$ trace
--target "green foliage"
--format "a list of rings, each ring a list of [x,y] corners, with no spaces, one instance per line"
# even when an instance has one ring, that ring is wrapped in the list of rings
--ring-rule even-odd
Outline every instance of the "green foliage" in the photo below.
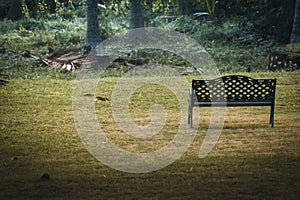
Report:
[[[294,4],[295,0],[289,0],[283,1],[275,0],[270,2],[269,2],[265,5],[262,7],[261,11],[256,14],[251,20],[255,26],[256,30],[260,30],[263,34],[272,35],[274,36],[282,42],[285,43],[289,43],[290,39],[290,36],[292,28],[294,13],[295,6]]]
[[[288,0],[284,1],[280,0],[263,0],[265,1],[257,0],[234,0],[236,1],[228,0],[224,0],[218,2],[216,9],[216,14],[219,19],[234,18],[241,17],[241,25],[247,26],[251,25],[254,32],[259,32],[265,35],[271,35],[281,42],[285,43],[289,42],[291,31],[294,13],[295,0]]]
[[[189,17],[185,16],[176,19],[176,20],[169,23],[164,22],[156,23],[158,25],[166,28],[184,33],[196,40],[211,54],[219,69],[219,71],[227,73],[234,72],[246,71],[247,67],[251,66],[253,71],[264,71],[267,63],[267,56],[269,49],[279,43],[267,36],[255,31],[247,26],[241,24],[239,18],[234,18],[220,23],[214,20],[210,21],[193,20]],[[175,60],[171,57],[165,57],[166,60]]]
[[[44,58],[48,55],[48,46],[56,50],[63,49],[76,48],[80,49],[83,45],[83,41],[85,36],[85,29],[86,23],[85,19],[79,18],[72,21],[61,20],[63,21],[36,20],[32,19],[14,22],[10,21],[6,21],[0,22],[0,46],[3,51],[0,55],[0,75],[5,76],[29,78],[40,77],[67,77],[71,75],[56,75],[59,73],[54,71],[49,71],[49,69],[44,69],[34,60],[27,58],[25,58],[21,55],[26,51],[30,51],[32,55]]]
[[[128,6],[125,2],[120,1],[122,2],[114,3],[110,3],[104,4],[104,7],[99,7],[99,12],[98,16],[100,28],[105,31],[101,31],[101,37],[104,39],[108,38],[108,37],[120,32],[127,30],[128,30],[129,24],[129,20],[126,19],[127,16],[129,16],[129,10],[125,8]]]
[[[193,10],[205,9],[209,9],[211,14],[215,11],[214,18],[206,19],[202,18],[198,19],[193,19],[191,15],[178,16],[178,6],[176,1],[160,1],[162,0],[151,1],[145,0],[142,5],[146,23],[146,26],[155,26],[177,31],[186,34],[194,39],[204,46],[214,59],[221,72],[235,72],[244,71],[249,64],[254,71],[264,71],[267,62],[266,57],[270,49],[284,41],[289,36],[287,27],[282,32],[282,27],[290,25],[287,12],[291,10],[292,3],[288,0],[284,6],[281,1],[275,0],[271,2],[267,1],[248,0],[246,1],[228,1],[228,6],[224,8],[226,1],[193,1]],[[13,22],[9,20],[0,21],[0,48],[9,51],[17,51],[21,53],[26,50],[30,50],[34,55],[43,56],[47,55],[48,47],[56,49],[78,48],[82,47],[86,32],[86,1],[64,1],[55,1],[56,9],[54,13],[47,13],[47,5],[44,9],[47,14],[44,18],[35,19],[31,18],[24,20]],[[128,1],[116,1],[99,1],[99,20],[102,38],[105,39],[118,33],[127,30],[129,26],[129,14]],[[180,65],[189,66],[189,64],[180,60],[178,56],[166,55],[156,52],[141,54],[142,51],[137,54],[131,54],[135,58],[140,57],[146,60],[156,60],[163,64],[179,66]],[[21,66],[23,61],[16,61],[20,58],[7,59],[9,60],[1,60],[2,66],[7,66],[8,62],[17,67]],[[107,73],[113,76],[118,76],[125,72],[121,67],[117,73],[117,68],[110,69]],[[176,15],[176,19],[170,22],[159,17],[165,15]],[[33,1],[27,1],[28,10],[34,7]],[[222,11],[226,11],[226,15],[221,16]],[[242,13],[236,10],[241,7]],[[51,1],[45,0],[46,4]],[[28,2],[32,3],[31,8]],[[36,67],[36,62],[32,64]]]
[[[54,13],[59,13],[63,17],[69,19],[80,15],[81,7],[86,1],[80,0],[15,0],[11,1],[5,0],[0,0],[0,4],[2,9],[1,19],[5,18],[13,20],[27,19],[32,18],[38,19],[41,18],[46,18],[50,15]]]
[[[82,44],[82,41],[84,37],[86,23],[85,19],[78,18],[71,21],[63,21],[35,20],[33,19],[15,22],[7,21],[0,22],[1,32],[1,40],[0,44],[5,48],[12,50],[35,50],[36,48],[43,49],[49,47],[57,48],[60,47],[64,47],[66,48]]]
[[[221,24],[214,21],[210,21],[192,20],[189,16],[181,17],[170,23],[157,19],[157,25],[171,30],[175,30],[186,34],[200,43],[211,54],[217,65],[220,71],[225,73],[245,71],[248,65],[251,65],[253,70],[258,71],[265,71],[267,52],[277,43],[273,40],[265,37],[248,29],[241,25],[239,19],[229,20]],[[86,20],[83,18],[79,18],[71,20],[64,20],[54,15],[52,20],[25,20],[16,22],[8,21],[4,21],[0,23],[0,45],[8,51],[16,51],[20,54],[29,49],[32,54],[42,57],[46,56],[48,52],[48,46],[55,49],[82,48],[85,35]],[[24,77],[26,73],[32,74],[31,70],[37,69],[38,64],[29,60],[24,59],[20,56],[14,57],[9,56],[4,58],[2,54],[1,65],[2,69],[1,73]],[[154,61],[163,64],[174,66],[181,66],[190,67],[190,65],[183,60],[178,55],[166,54],[166,52],[156,51],[143,51],[145,50],[131,53],[130,58],[136,59],[140,58],[144,60]],[[103,29],[104,25],[100,26],[103,32],[102,36],[108,37],[113,34],[127,29],[124,19],[116,18],[105,24],[106,30]],[[121,67],[109,68],[105,76],[121,76],[126,70]],[[110,12],[108,7],[106,12]],[[103,21],[100,16],[99,21]],[[22,75],[22,69],[25,73]],[[37,70],[37,74],[41,72]]]
[[[191,67],[190,63],[185,60],[182,57],[181,59],[181,55],[177,55],[170,52],[165,51],[157,49],[151,49],[147,48],[149,49],[140,49],[137,51],[130,52],[129,56],[127,57],[135,59],[141,59],[141,58],[147,62],[154,64],[156,63],[170,66],[174,66]]]
[[[214,16],[215,12],[216,2],[217,4],[216,0],[206,0],[206,4],[208,12],[210,16]]]
[[[282,46],[276,48],[276,50],[283,52],[287,52],[300,53],[300,43],[292,43],[294,44],[290,44]]]

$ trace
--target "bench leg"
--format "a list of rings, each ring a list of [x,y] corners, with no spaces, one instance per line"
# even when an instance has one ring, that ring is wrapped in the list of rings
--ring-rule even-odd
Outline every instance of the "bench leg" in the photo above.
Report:
[[[274,106],[271,106],[270,117],[270,122],[272,129],[274,126]]]
[[[190,126],[191,129],[193,127],[192,124],[193,106],[193,90],[191,87],[189,90],[188,108],[188,123]]]
[[[188,123],[190,126],[191,129],[192,127],[192,121],[193,109],[192,105],[189,105],[188,112]]]

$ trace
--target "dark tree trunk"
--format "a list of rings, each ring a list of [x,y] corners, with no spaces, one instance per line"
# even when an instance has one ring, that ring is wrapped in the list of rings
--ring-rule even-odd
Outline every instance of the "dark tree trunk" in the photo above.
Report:
[[[293,26],[292,30],[290,43],[300,43],[300,0],[296,0],[295,9],[294,19]]]
[[[141,4],[141,0],[130,0],[130,29],[140,28],[144,27],[144,22],[142,12]]]
[[[11,2],[10,7],[7,14],[7,18],[11,20],[19,20],[23,18],[24,16],[22,10],[22,0],[15,0]]]
[[[193,12],[192,9],[193,11],[192,5],[192,1],[190,0],[177,0],[178,9],[180,14],[183,15],[188,15],[192,13]]]
[[[129,30],[130,28],[129,35],[129,42],[130,42],[132,46],[136,41],[140,41],[144,39],[146,35],[144,27],[144,21],[143,17],[141,4],[141,0],[130,0],[130,23]]]
[[[88,53],[93,49],[101,42],[100,31],[98,20],[98,13],[97,0],[87,0],[87,30],[85,42],[85,53]]]
[[[6,18],[8,13],[8,11],[10,7],[10,6],[5,3],[2,3],[1,1],[0,6],[0,20],[2,20]]]

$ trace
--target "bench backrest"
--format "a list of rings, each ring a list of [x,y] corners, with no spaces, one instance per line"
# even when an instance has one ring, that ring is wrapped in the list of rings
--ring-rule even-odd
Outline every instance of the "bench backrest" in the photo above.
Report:
[[[256,102],[274,102],[275,97],[276,79],[254,79],[246,76],[238,75],[228,75],[230,76],[225,76],[211,80],[192,80],[192,88],[194,92],[195,96],[195,101],[202,102]]]

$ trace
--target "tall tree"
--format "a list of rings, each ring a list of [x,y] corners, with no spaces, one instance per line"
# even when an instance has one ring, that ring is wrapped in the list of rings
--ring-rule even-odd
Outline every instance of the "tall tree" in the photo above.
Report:
[[[184,15],[188,15],[192,13],[193,8],[192,5],[192,1],[190,0],[177,0],[178,7],[180,14]]]
[[[134,42],[143,40],[145,38],[146,34],[144,29],[144,21],[142,11],[141,0],[130,0],[130,21],[129,30],[130,28],[129,34],[129,38],[128,38],[131,45],[135,43]],[[138,29],[139,30],[130,31],[134,29]]]
[[[132,29],[139,28],[143,28],[144,26],[144,21],[143,17],[141,4],[141,0],[130,0],[130,24],[129,28]]]
[[[19,20],[23,18],[24,16],[22,9],[22,4],[23,6],[24,2],[23,0],[15,0],[11,1],[9,9],[6,17],[9,19],[14,20]]]
[[[292,30],[290,43],[300,43],[300,0],[296,0],[295,8],[294,19],[293,26]]]
[[[87,30],[84,48],[85,49],[85,53],[88,53],[93,49],[101,42],[100,31],[98,20],[98,13],[97,0],[87,0]]]

